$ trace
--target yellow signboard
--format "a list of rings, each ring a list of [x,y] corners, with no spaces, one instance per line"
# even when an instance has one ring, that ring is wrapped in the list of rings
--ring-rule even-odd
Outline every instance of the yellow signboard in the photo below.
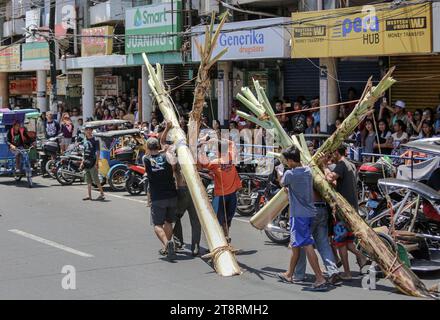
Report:
[[[20,70],[21,65],[20,58],[20,45],[14,45],[10,46],[0,46],[0,71],[16,71]]]
[[[415,4],[407,2],[394,8],[392,3],[373,5],[368,5],[361,7],[353,7],[331,10],[295,13],[292,14],[293,23],[292,30],[292,58],[301,58],[339,57],[356,56],[389,55],[424,53],[432,52],[431,23],[431,3]]]
[[[108,55],[112,54],[113,42],[112,35],[113,37],[113,27],[109,26],[101,26],[103,27],[88,28],[82,30],[82,38],[81,49],[83,57],[90,56],[97,56]]]

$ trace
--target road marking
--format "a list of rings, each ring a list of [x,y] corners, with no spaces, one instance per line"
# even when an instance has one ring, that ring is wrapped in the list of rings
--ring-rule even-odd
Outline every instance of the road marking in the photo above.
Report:
[[[59,249],[77,255],[88,258],[93,257],[93,255],[79,251],[74,249],[55,242],[40,237],[17,229],[10,229],[8,231],[36,241]]]

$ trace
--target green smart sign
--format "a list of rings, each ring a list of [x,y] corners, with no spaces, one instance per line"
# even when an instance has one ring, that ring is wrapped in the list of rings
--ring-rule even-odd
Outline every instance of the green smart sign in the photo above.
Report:
[[[182,5],[180,0],[166,3],[139,7],[126,10],[125,31],[125,54],[146,52],[147,53],[155,52],[174,51],[179,50],[181,45],[181,37],[173,36],[169,35],[182,30],[181,13]]]

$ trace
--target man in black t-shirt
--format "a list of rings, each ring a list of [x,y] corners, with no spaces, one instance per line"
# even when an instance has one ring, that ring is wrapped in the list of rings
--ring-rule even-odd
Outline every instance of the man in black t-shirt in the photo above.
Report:
[[[154,226],[154,230],[158,238],[162,242],[163,248],[158,252],[162,255],[166,255],[170,260],[175,258],[175,246],[172,240],[173,228],[172,224],[176,221],[177,201],[177,195],[176,186],[173,173],[173,168],[165,152],[160,152],[160,141],[156,138],[149,138],[147,141],[147,147],[149,151],[149,155],[144,156],[143,160],[148,178],[151,201],[151,214],[152,222]]]
[[[100,196],[96,200],[105,200],[103,189],[99,179],[98,167],[99,161],[99,143],[93,136],[93,129],[88,126],[85,130],[84,151],[83,160],[80,166],[80,170],[85,169],[85,181],[88,187],[88,196],[82,199],[85,200],[92,200],[91,191],[93,182],[97,186],[100,192]]]
[[[342,195],[353,208],[357,211],[359,211],[357,195],[357,173],[355,165],[346,159],[345,155],[347,147],[343,144],[334,152],[333,159],[336,164],[335,168],[331,171],[327,169],[325,171],[327,180],[332,183],[336,183],[336,191]],[[343,264],[344,272],[339,276],[344,280],[351,280],[351,274],[348,257],[348,251],[349,251],[356,255],[358,265],[361,269],[366,265],[368,261],[356,248],[354,244],[354,235],[345,222],[336,215],[336,220],[333,229],[333,244],[338,250]]]

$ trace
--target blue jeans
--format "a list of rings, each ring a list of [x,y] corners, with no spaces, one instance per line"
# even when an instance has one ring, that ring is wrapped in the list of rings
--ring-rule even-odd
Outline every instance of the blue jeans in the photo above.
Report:
[[[312,224],[312,235],[315,242],[315,246],[319,253],[323,261],[329,276],[339,273],[339,271],[336,265],[334,256],[329,242],[328,235],[328,211],[326,207],[317,207],[317,214]],[[298,262],[296,266],[294,275],[295,279],[302,280],[305,278],[306,266],[306,254],[302,248],[300,251],[300,256]]]

